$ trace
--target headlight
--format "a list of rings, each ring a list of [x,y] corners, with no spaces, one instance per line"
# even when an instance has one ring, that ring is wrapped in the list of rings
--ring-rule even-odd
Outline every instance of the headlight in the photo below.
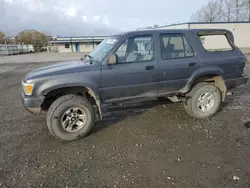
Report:
[[[25,95],[32,95],[33,90],[34,86],[34,83],[28,83],[22,82],[23,86],[23,88]]]

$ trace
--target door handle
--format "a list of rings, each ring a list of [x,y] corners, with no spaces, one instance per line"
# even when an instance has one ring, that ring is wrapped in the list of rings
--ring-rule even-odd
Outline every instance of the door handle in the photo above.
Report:
[[[196,62],[190,62],[189,65],[189,67],[191,67],[196,65]]]
[[[152,65],[150,66],[146,66],[146,68],[144,69],[149,70],[154,70],[154,66]]]

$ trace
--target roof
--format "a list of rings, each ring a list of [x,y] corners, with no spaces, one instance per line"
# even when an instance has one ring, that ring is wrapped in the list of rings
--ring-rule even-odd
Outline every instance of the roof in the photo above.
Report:
[[[122,35],[131,35],[140,33],[140,34],[144,35],[151,34],[155,32],[158,33],[158,32],[161,33],[178,33],[183,32],[181,33],[190,32],[197,32],[195,33],[203,32],[212,33],[224,31],[225,32],[230,32],[229,30],[223,29],[159,29],[155,28],[153,29],[146,29],[142,30],[130,31],[122,33]],[[119,35],[118,33],[117,35]],[[115,36],[114,34],[113,36]]]
[[[187,22],[175,24],[168,25],[156,27],[157,28],[162,28],[172,26],[184,25],[189,24],[189,25],[194,24],[228,24],[232,23],[230,24],[245,23],[249,23],[250,25],[250,21],[239,21],[237,22]],[[154,29],[153,27],[152,29]]]
[[[177,33],[194,32],[199,33],[197,32],[210,33],[208,32],[212,33],[224,31],[225,32],[231,32],[225,29],[161,29],[155,28],[153,29],[148,29],[131,31],[120,33],[113,35],[108,36],[111,37],[127,35],[131,35],[140,33],[142,35],[151,35],[151,34],[156,32],[163,33],[163,32],[168,33]],[[84,37],[60,37],[56,38],[56,40],[49,41],[49,43],[53,44],[66,43],[75,43],[94,42],[101,42],[107,37],[101,36],[86,36]]]

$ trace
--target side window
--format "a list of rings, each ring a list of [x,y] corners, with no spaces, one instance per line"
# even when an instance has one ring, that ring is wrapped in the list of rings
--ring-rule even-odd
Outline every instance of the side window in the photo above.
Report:
[[[205,50],[209,52],[225,51],[229,51],[233,50],[232,47],[229,42],[227,38],[224,34],[219,34],[217,35],[203,35],[199,36],[201,42]],[[215,41],[217,42],[214,42]]]
[[[194,56],[194,52],[191,46],[191,45],[185,37],[183,36],[184,47],[185,51],[185,57],[193,57]]]
[[[128,39],[119,47],[115,53],[117,59],[117,63],[139,62],[140,62],[153,60],[153,40],[152,36],[136,36],[138,37],[133,37]]]
[[[128,40],[126,40],[117,50],[115,53],[117,59],[117,63],[122,63],[126,62],[126,53]]]
[[[69,44],[65,44],[65,48],[69,48]]]
[[[184,36],[179,34],[175,35],[174,35],[168,34],[170,35],[160,35],[161,54],[162,59],[176,59],[181,58],[190,57],[194,56],[194,52],[190,44]]]

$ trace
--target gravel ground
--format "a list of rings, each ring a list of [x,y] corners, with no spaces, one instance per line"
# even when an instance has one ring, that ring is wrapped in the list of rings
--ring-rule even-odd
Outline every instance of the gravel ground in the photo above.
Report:
[[[246,88],[245,93],[240,97],[228,99],[223,105],[219,113],[212,118],[199,121],[187,116],[182,105],[153,100],[135,103],[128,103],[124,105],[110,108],[103,121],[98,122],[91,134],[83,139],[68,143],[60,142],[50,135],[45,124],[45,113],[38,117],[31,115],[22,107],[20,99],[20,83],[23,75],[28,71],[43,64],[13,64],[9,65],[0,65],[0,180],[0,187],[61,187],[148,187],[152,188],[163,187],[226,187],[250,187],[250,136],[250,130],[245,127],[244,123],[250,121],[250,83]],[[250,69],[248,63],[248,75]]]

